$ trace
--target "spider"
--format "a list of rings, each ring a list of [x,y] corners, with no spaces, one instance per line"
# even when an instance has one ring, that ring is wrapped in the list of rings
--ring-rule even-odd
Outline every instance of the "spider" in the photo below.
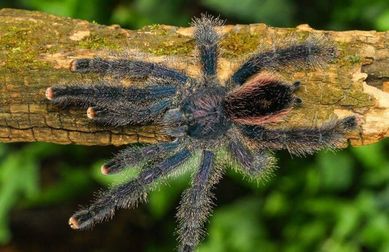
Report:
[[[183,193],[177,215],[178,229],[179,251],[188,252],[195,249],[204,235],[204,227],[212,207],[212,188],[220,180],[227,161],[234,163],[242,173],[251,178],[261,178],[275,168],[276,161],[272,154],[274,150],[287,149],[291,154],[300,155],[310,154],[321,149],[334,149],[345,139],[345,134],[357,126],[356,118],[352,116],[337,120],[331,120],[318,127],[274,128],[267,126],[281,120],[292,108],[302,106],[302,100],[294,94],[302,84],[298,81],[288,83],[267,72],[268,68],[275,70],[295,65],[306,67],[315,66],[322,62],[326,62],[334,58],[336,54],[335,48],[313,40],[308,40],[283,47],[276,47],[272,50],[255,53],[239,66],[229,79],[223,84],[217,79],[218,45],[221,37],[214,28],[222,24],[221,20],[205,15],[193,20],[195,41],[201,66],[201,78],[192,78],[182,72],[157,63],[127,59],[84,58],[71,61],[71,71],[82,73],[117,74],[141,79],[150,78],[151,82],[143,88],[124,87],[118,84],[62,85],[49,87],[46,91],[46,97],[54,104],[65,107],[70,106],[86,109],[88,117],[99,125],[117,127],[151,124],[159,125],[164,134],[171,136],[172,141],[141,147],[127,147],[101,167],[101,172],[106,175],[119,172],[129,167],[140,166],[139,174],[134,179],[112,188],[103,194],[88,207],[76,212],[69,220],[70,227],[74,229],[87,229],[97,223],[112,217],[116,209],[133,207],[146,200],[148,192],[154,188],[155,184],[175,174],[180,166],[188,167],[193,161],[196,152],[201,154],[198,168],[193,171],[190,188]]]

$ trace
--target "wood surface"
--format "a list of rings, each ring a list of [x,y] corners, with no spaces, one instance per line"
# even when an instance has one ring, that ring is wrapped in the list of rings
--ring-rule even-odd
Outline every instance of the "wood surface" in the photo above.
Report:
[[[90,74],[83,75],[69,71],[69,65],[72,60],[85,57],[130,58],[162,63],[183,71],[193,77],[199,76],[199,65],[192,35],[193,29],[161,25],[151,25],[135,31],[123,29],[116,25],[106,26],[65,17],[60,17],[38,12],[10,9],[1,9],[0,14],[0,142],[29,142],[40,141],[64,144],[101,145],[121,145],[131,143],[153,143],[170,139],[160,133],[157,126],[131,127],[117,129],[95,126],[86,116],[85,111],[74,109],[62,110],[52,105],[45,98],[45,91],[47,87],[58,84],[97,83],[103,81],[117,82],[123,85],[143,85],[130,79],[119,79]],[[274,28],[261,23],[249,25],[227,25],[217,28],[223,37],[220,44],[219,77],[222,81],[227,79],[238,66],[253,53],[268,48],[273,44],[286,44],[290,41],[312,37],[320,38],[324,37],[336,46],[338,53],[337,59],[317,69],[285,69],[278,74],[289,81],[301,80],[303,87],[297,92],[304,102],[302,108],[294,109],[280,126],[285,127],[310,126],[319,125],[328,120],[353,114],[358,117],[359,128],[347,136],[352,145],[364,145],[376,142],[389,135],[389,32],[363,31],[317,31],[306,25],[301,25],[295,28]]]

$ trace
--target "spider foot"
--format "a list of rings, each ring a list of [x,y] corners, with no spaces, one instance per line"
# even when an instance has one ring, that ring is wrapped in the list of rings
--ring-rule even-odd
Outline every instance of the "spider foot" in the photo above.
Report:
[[[160,119],[162,113],[168,109],[171,105],[171,101],[168,99],[164,99],[157,102],[151,103],[147,105],[143,106],[140,105],[136,106],[132,104],[128,105],[121,103],[113,103],[109,105],[99,106],[92,106],[88,107],[87,111],[87,117],[92,120],[99,124],[115,126],[116,127],[130,125],[136,125],[153,122]]]
[[[99,124],[106,125],[119,126],[121,126],[126,125],[121,122],[126,118],[124,115],[116,113],[115,112],[100,106],[91,106],[86,110],[86,114],[88,118]],[[114,119],[116,118],[117,120]]]
[[[52,103],[62,107],[62,108],[66,108],[70,106],[86,107],[86,105],[90,103],[90,99],[84,97],[82,93],[79,88],[72,87],[54,86],[52,87],[48,87],[45,92],[45,97]]]
[[[87,69],[89,66],[89,61],[90,63],[89,59],[77,59],[79,60],[75,60],[71,61],[70,66],[71,67],[69,67],[71,71],[76,72],[80,70],[81,69]]]
[[[87,117],[95,122],[95,123],[103,125],[120,126],[128,125],[132,122],[128,121],[132,119],[128,117],[123,113],[117,113],[117,111],[113,111],[104,107],[98,106],[93,106],[88,108],[86,112]]]
[[[88,108],[86,114],[87,112],[87,117],[90,119],[94,119],[97,115],[96,109],[94,107],[90,107]]]
[[[105,72],[109,69],[110,65],[107,61],[105,61],[100,58],[95,58],[91,59],[79,59],[73,60],[70,64],[70,70],[74,72],[84,73],[93,72]]]
[[[293,103],[294,107],[301,107],[303,105],[303,101],[300,97],[294,96],[294,100]]]
[[[77,213],[70,217],[68,222],[70,227],[73,229],[77,230],[78,229],[82,229],[90,224],[88,221],[90,218],[91,213],[90,212],[86,210],[84,210],[77,212]]]
[[[337,127],[342,131],[346,132],[352,130],[356,128],[358,124],[357,119],[355,116],[349,116],[342,119],[337,122]]]
[[[172,80],[182,84],[186,82],[190,77],[179,71],[159,64],[135,60],[119,59],[108,60],[96,57],[98,58],[86,58],[73,60],[70,64],[70,70],[74,72],[83,73],[95,73],[112,75],[117,76],[126,76],[134,78],[140,78],[153,77],[160,78],[164,80]]]
[[[45,95],[48,100],[52,100],[54,97],[54,92],[52,87],[50,87],[46,89],[45,94]]]
[[[299,90],[301,86],[301,81],[297,80],[298,81],[293,82],[292,86],[292,90],[295,91]]]
[[[65,88],[55,87],[48,87],[45,92],[45,95],[47,99],[51,101],[55,101],[58,98],[62,98],[60,97],[66,96],[69,91],[69,90]]]
[[[144,163],[150,161],[154,162],[158,159],[167,155],[176,149],[180,144],[176,141],[173,142],[165,143],[148,146],[143,148],[129,147],[121,151],[117,154],[110,160],[101,166],[101,173],[105,175],[117,173],[121,171],[126,168],[135,167],[140,165],[140,163]]]
[[[295,95],[291,95],[293,96],[293,102],[290,104],[294,107],[301,107],[303,104],[303,100],[299,97]],[[295,81],[294,81],[290,87],[292,94],[301,88],[301,81],[299,80]]]

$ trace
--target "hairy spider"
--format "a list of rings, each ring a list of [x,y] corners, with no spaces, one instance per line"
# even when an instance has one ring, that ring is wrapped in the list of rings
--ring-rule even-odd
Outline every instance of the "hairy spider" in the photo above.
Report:
[[[335,57],[335,48],[319,41],[308,40],[252,55],[235,71],[225,85],[221,85],[217,77],[218,45],[221,36],[215,31],[215,26],[223,24],[217,19],[203,15],[202,17],[194,20],[194,36],[199,55],[202,73],[201,78],[195,79],[177,70],[169,68],[161,64],[125,59],[106,60],[101,58],[79,59],[72,62],[71,71],[82,73],[92,72],[112,75],[116,74],[138,78],[150,77],[157,81],[142,88],[124,87],[119,85],[105,84],[84,85],[81,83],[70,86],[53,86],[46,89],[46,96],[52,103],[63,106],[74,106],[86,109],[88,118],[101,125],[117,127],[133,125],[155,124],[160,126],[165,134],[170,135],[174,141],[141,147],[129,147],[123,150],[101,167],[102,174],[116,173],[126,168],[137,165],[142,167],[137,177],[130,181],[115,187],[103,194],[87,208],[77,212],[68,220],[72,229],[84,229],[113,216],[116,209],[133,207],[146,200],[148,191],[152,189],[156,183],[173,174],[180,166],[190,163],[195,151],[201,151],[201,162],[198,169],[193,173],[191,187],[184,192],[177,215],[178,221],[179,250],[187,252],[195,249],[203,235],[203,228],[212,207],[212,187],[220,180],[226,160],[234,162],[245,175],[254,178],[262,177],[275,167],[275,160],[271,152],[275,150],[286,149],[292,154],[299,155],[310,154],[321,149],[328,148],[333,149],[344,140],[344,134],[357,126],[356,119],[352,116],[337,120],[333,120],[317,127],[271,129],[267,124],[279,121],[295,106],[301,106],[302,102],[294,93],[300,86],[300,81],[286,83],[273,75],[264,71],[268,69],[276,70],[295,65],[306,67],[315,66]],[[219,153],[227,153],[227,158]]]

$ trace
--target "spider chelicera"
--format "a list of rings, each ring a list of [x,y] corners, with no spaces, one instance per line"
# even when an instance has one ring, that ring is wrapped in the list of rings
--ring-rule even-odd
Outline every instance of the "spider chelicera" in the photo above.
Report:
[[[202,72],[201,78],[195,79],[180,71],[159,64],[128,59],[107,60],[102,58],[80,59],[74,60],[71,65],[71,71],[82,73],[92,72],[113,75],[118,74],[140,79],[149,78],[153,80],[143,88],[124,87],[118,84],[103,84],[87,85],[80,83],[74,85],[49,87],[46,91],[46,96],[52,103],[62,106],[73,106],[86,109],[88,118],[101,125],[115,127],[150,124],[159,125],[163,133],[172,137],[172,141],[141,147],[129,147],[123,150],[101,167],[102,174],[111,174],[136,165],[141,167],[138,176],[130,181],[115,187],[104,193],[87,208],[76,212],[69,220],[70,226],[75,229],[84,229],[113,216],[116,209],[133,207],[146,200],[148,191],[152,189],[154,184],[175,173],[179,167],[185,168],[192,160],[195,152],[201,152],[200,164],[193,174],[190,188],[184,192],[177,215],[178,221],[179,250],[187,252],[194,250],[201,239],[205,223],[212,207],[212,187],[220,180],[227,158],[217,153],[228,153],[229,162],[234,162],[245,175],[254,178],[262,177],[275,167],[275,158],[271,155],[273,150],[286,149],[293,154],[300,155],[309,154],[324,148],[335,149],[344,139],[344,134],[356,127],[356,119],[352,116],[337,120],[332,120],[318,127],[272,129],[267,124],[277,122],[294,107],[302,105],[302,100],[293,93],[301,86],[299,81],[287,83],[266,72],[267,69],[275,70],[295,65],[308,67],[335,58],[335,48],[314,40],[310,40],[254,54],[241,64],[228,80],[222,84],[217,77],[218,47],[220,36],[214,28],[222,23],[217,19],[204,15],[193,22],[195,40]]]

